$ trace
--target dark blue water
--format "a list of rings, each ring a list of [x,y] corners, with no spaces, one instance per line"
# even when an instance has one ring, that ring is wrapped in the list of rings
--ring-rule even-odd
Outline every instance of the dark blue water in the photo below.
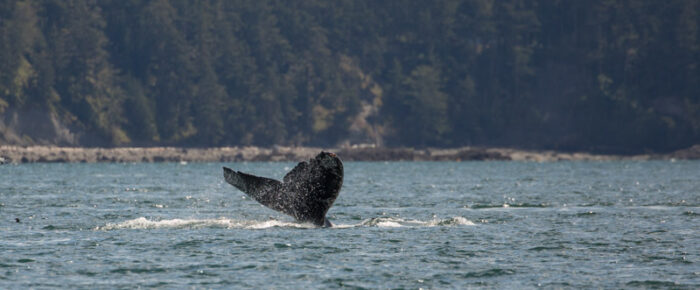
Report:
[[[291,163],[187,164],[32,164],[0,166],[0,288],[57,287],[77,288],[150,287],[177,288],[229,288],[233,287],[296,288],[360,287],[364,288],[567,287],[700,288],[700,162],[657,162],[571,162],[543,163],[497,162],[436,163],[432,162],[346,163],[344,187],[328,217],[337,227],[329,229],[312,228],[259,205],[223,181],[221,165],[256,174],[280,178],[295,165]]]

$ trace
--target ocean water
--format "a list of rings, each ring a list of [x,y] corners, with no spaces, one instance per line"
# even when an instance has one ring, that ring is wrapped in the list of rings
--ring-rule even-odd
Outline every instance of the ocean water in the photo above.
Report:
[[[30,164],[0,166],[0,288],[125,288],[148,287],[175,288],[493,288],[700,288],[700,161],[649,161],[641,162],[566,162],[544,163],[520,162],[346,162],[344,187],[328,215],[335,228],[315,228],[263,207],[223,181],[221,166],[280,179],[296,164],[286,163]]]

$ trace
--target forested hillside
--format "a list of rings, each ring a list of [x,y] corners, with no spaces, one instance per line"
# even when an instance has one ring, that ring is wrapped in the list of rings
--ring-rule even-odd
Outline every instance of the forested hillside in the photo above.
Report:
[[[345,1],[266,1],[6,0],[0,2],[0,144],[48,144],[94,146],[149,146],[300,145],[331,146],[346,143],[373,143],[384,146],[443,147],[471,145],[629,153],[672,150],[700,143],[700,0],[563,1],[485,0],[402,1],[349,0]]]

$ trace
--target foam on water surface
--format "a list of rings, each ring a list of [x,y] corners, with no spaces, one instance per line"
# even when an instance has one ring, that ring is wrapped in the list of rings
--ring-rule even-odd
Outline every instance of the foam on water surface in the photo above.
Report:
[[[195,228],[226,228],[263,229],[276,227],[310,228],[314,225],[300,223],[286,222],[275,220],[260,221],[252,220],[238,220],[225,218],[213,219],[178,219],[150,220],[144,217],[137,218],[118,223],[109,223],[103,226],[95,228],[98,230],[140,229],[152,229],[171,228],[175,229],[184,228],[190,229]]]
[[[142,217],[117,223],[107,223],[106,225],[96,227],[95,230],[102,230],[104,231],[126,229],[157,229],[168,228],[177,229],[216,228],[239,229],[265,229],[277,227],[288,228],[317,228],[313,224],[307,223],[289,222],[272,219],[263,221],[257,220],[238,220],[226,218],[210,219],[174,219],[152,220]],[[462,216],[443,219],[435,219],[424,221],[411,219],[393,218],[370,218],[356,224],[333,224],[333,228],[339,229],[363,227],[395,228],[400,227],[428,227],[443,226],[476,225]]]

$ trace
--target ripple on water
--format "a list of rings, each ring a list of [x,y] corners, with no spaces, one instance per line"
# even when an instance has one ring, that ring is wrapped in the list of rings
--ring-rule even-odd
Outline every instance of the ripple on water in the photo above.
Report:
[[[439,162],[361,163],[347,162],[344,190],[328,214],[335,227],[322,230],[267,209],[226,184],[221,177],[221,163],[166,164],[79,164],[19,165],[0,169],[0,237],[0,288],[219,288],[392,288],[463,289],[473,287],[518,289],[539,286],[547,288],[699,288],[697,221],[700,162],[569,162],[547,163],[496,162],[443,163]],[[280,179],[294,163],[238,163],[233,167]],[[101,178],[83,178],[98,174]]]
[[[636,281],[631,281],[625,284],[628,286],[643,288],[669,288],[678,287],[682,285],[672,281],[656,280],[634,280]]]
[[[493,269],[489,269],[481,271],[476,271],[464,273],[460,275],[461,277],[466,279],[473,278],[482,278],[502,276],[507,275],[511,275],[516,273],[515,271],[510,269],[496,268],[491,268]]]
[[[563,250],[568,248],[562,245],[557,245],[555,246],[538,246],[527,249],[530,251],[537,251],[535,252],[544,251],[558,251]]]
[[[488,209],[509,208],[547,208],[552,206],[548,203],[504,203],[502,204],[475,204],[470,206],[471,209]]]
[[[120,267],[110,271],[111,273],[122,274],[146,274],[159,273],[163,273],[168,271],[168,269],[160,267],[149,267],[145,268],[135,267],[127,268],[129,267]]]

